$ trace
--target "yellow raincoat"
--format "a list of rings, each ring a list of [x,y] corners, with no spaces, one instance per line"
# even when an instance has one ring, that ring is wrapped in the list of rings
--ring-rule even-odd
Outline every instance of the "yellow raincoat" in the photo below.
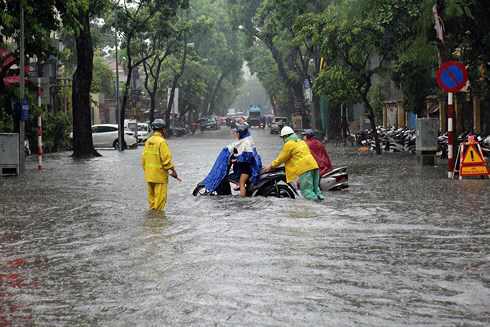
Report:
[[[314,158],[311,154],[310,150],[308,146],[305,141],[299,140],[288,140],[284,145],[283,149],[277,158],[272,162],[271,167],[276,168],[285,162],[286,179],[288,183],[290,182],[302,174],[308,171],[319,168]]]
[[[163,210],[166,203],[168,178],[169,174],[168,171],[174,168],[171,154],[166,141],[163,136],[159,131],[155,131],[152,137],[147,140],[145,144],[142,156],[142,163],[145,174],[145,180],[148,184],[148,197],[151,210]]]

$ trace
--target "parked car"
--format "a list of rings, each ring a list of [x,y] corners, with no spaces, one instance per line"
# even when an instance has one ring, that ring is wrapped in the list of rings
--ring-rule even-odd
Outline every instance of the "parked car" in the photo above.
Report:
[[[216,130],[220,129],[220,127],[219,120],[214,116],[209,116],[207,117],[203,117],[200,122],[200,127],[202,132],[203,131],[207,129],[211,129]]]
[[[113,147],[117,150],[119,146],[118,137],[118,124],[99,124],[97,125],[92,125],[92,138],[94,147]],[[133,147],[137,145],[137,141],[135,137],[134,132],[128,129],[125,129],[123,146],[126,148],[129,147]],[[73,139],[73,133],[70,133],[69,137]]]
[[[138,136],[138,143],[145,143],[148,138],[152,136],[153,132],[149,124],[147,123],[138,123],[137,125],[138,133],[137,138]]]
[[[270,129],[271,134],[278,133],[280,133],[280,131],[284,126],[288,126],[288,121],[287,117],[275,117],[272,119],[271,128],[270,126],[271,130]]]

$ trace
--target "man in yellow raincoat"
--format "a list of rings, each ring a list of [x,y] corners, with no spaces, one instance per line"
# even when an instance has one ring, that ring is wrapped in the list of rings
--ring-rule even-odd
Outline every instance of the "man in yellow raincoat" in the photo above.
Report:
[[[145,175],[145,180],[148,184],[148,192],[149,208],[152,210],[163,210],[165,206],[167,197],[167,190],[169,171],[170,169],[172,171],[171,176],[177,179],[177,173],[174,167],[171,154],[164,136],[166,129],[166,122],[162,119],[155,119],[151,125],[155,133],[145,142],[145,144],[142,156],[142,163]]]
[[[307,199],[317,201],[324,200],[324,197],[319,188],[319,168],[306,143],[298,138],[290,126],[284,126],[281,131],[281,137],[285,143],[283,149],[279,155],[265,171],[268,172],[284,163],[285,164],[286,178],[287,182],[289,183],[296,178],[298,178],[302,195]]]

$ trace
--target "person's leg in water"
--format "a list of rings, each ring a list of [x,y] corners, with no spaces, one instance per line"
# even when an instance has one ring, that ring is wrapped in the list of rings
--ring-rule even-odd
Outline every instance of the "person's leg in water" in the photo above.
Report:
[[[324,197],[319,187],[320,178],[319,173],[319,169],[315,169],[312,171],[313,179],[313,188],[317,196],[320,201],[324,200]]]
[[[247,196],[246,195],[246,183],[248,180],[250,176],[250,175],[241,173],[243,174],[240,175],[240,180],[239,184],[240,188],[240,195],[243,197]]]
[[[309,200],[317,201],[318,197],[315,191],[314,186],[313,175],[312,171],[307,171],[298,177],[299,185],[300,183],[301,194],[303,197]]]

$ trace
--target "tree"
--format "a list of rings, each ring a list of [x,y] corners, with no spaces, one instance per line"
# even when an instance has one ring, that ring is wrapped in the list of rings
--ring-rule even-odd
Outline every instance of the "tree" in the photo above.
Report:
[[[156,53],[153,59],[146,59],[143,61],[143,65],[145,76],[144,86],[147,91],[150,98],[150,109],[149,120],[151,123],[154,119],[157,97],[157,93],[160,85],[159,84],[160,74],[162,70],[162,63],[173,50],[173,42],[166,42],[167,46]]]
[[[159,43],[168,31],[167,29],[158,27],[153,30],[148,29],[152,18],[157,17],[164,27],[170,18],[175,16],[178,8],[186,8],[188,5],[188,0],[170,0],[165,2],[154,0],[141,0],[136,2],[132,6],[128,6],[125,1],[122,8],[117,7],[118,22],[121,22],[120,29],[124,37],[123,47],[125,48],[127,76],[126,82],[123,89],[123,97],[120,112],[120,125],[124,125],[125,113],[130,91],[130,85],[133,72],[145,61],[154,56]],[[119,131],[121,140],[123,131]],[[120,150],[125,149],[121,143]]]
[[[246,53],[246,59],[249,67],[252,73],[256,73],[258,78],[262,83],[265,89],[272,107],[276,115],[284,115],[291,116],[293,113],[292,108],[294,108],[294,100],[289,89],[280,76],[276,63],[267,47],[262,42],[256,42]]]
[[[410,3],[404,4],[410,14],[410,24],[413,28],[398,34],[400,54],[395,63],[392,77],[395,83],[403,92],[404,97],[403,104],[405,109],[419,113],[424,109],[426,96],[439,91],[435,81],[434,75],[441,61],[450,60],[458,60],[463,62],[467,68],[470,82],[470,91],[475,94],[486,94],[490,88],[490,69],[488,52],[490,54],[490,27],[485,20],[490,13],[490,7],[483,1],[464,0],[462,1],[444,0],[436,1],[422,0]],[[434,27],[434,17],[432,13],[432,7],[436,4],[444,25],[444,45],[437,39]],[[443,53],[444,58],[440,58],[439,52]],[[396,15],[395,19],[400,19],[401,15]]]
[[[19,64],[19,53],[17,45],[12,44],[12,39],[17,41],[20,36],[20,3],[24,8],[24,15],[25,19],[24,28],[24,42],[25,56],[31,58],[36,56],[40,61],[52,55],[57,54],[55,48],[53,48],[50,37],[50,32],[59,29],[59,22],[52,1],[49,0],[42,2],[31,0],[4,0],[0,2],[0,49],[4,50],[11,48],[14,50],[11,55],[0,58],[0,66],[11,56],[13,60],[9,59],[9,63],[4,65],[0,72],[0,93],[3,93],[5,86],[3,81],[6,74],[18,74],[18,70],[10,70],[11,66]]]
[[[13,66],[19,66],[20,60],[20,56],[18,42],[20,35],[20,4],[24,9],[24,42],[25,58],[31,58],[36,57],[40,60],[43,60],[51,55],[57,55],[56,49],[52,45],[50,38],[50,31],[57,29],[60,23],[55,12],[52,1],[41,2],[32,0],[2,0],[0,4],[0,50],[10,51],[0,54],[0,131],[7,131],[18,130],[19,126],[18,121],[13,122],[14,114],[11,103],[13,99],[19,98],[19,83],[5,84],[3,79],[8,76],[19,76],[20,72],[19,68],[12,69]],[[26,86],[26,99],[29,95],[29,91],[33,89],[34,85],[27,81]]]
[[[359,99],[363,103],[373,131],[376,145],[376,153],[381,153],[376,127],[375,115],[370,92],[373,85],[373,79],[375,75],[382,77],[386,76],[387,67],[386,62],[393,51],[393,43],[387,32],[390,25],[380,21],[377,15],[379,9],[376,1],[368,2],[355,0],[348,3],[330,6],[322,16],[320,27],[319,41],[324,55],[327,59],[326,68],[320,73],[315,87],[318,93],[326,95],[331,102],[351,100],[355,101]]]
[[[313,79],[309,72],[309,65],[310,59],[315,59],[319,63],[320,58],[317,49],[308,45],[305,40],[297,38],[299,29],[295,28],[295,23],[298,17],[310,12],[317,12],[323,10],[328,3],[327,1],[292,1],[275,0],[251,1],[229,0],[234,18],[240,23],[243,30],[248,34],[250,42],[254,42],[254,38],[259,39],[268,47],[276,63],[279,75],[286,86],[290,89],[294,102],[295,113],[305,117],[306,113],[303,89],[303,83],[305,79],[311,83]]]
[[[73,31],[75,38],[77,65],[76,71],[73,76],[72,89],[73,121],[73,152],[72,157],[77,158],[89,158],[100,155],[94,148],[92,139],[91,124],[91,102],[90,93],[93,76],[93,68],[94,46],[92,38],[90,21],[103,13],[107,8],[109,4],[108,0],[55,0],[56,7],[60,14],[64,24]]]

